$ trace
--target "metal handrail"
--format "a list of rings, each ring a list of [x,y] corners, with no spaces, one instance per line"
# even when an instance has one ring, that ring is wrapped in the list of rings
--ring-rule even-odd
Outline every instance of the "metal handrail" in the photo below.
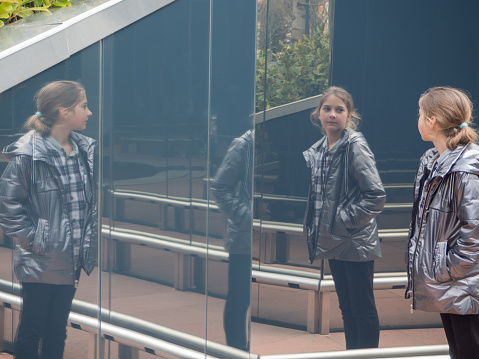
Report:
[[[72,303],[70,318],[71,326],[76,329],[93,328],[92,323],[98,323],[101,314],[101,321],[102,335],[107,334],[110,341],[113,337],[119,343],[143,350],[143,346],[133,345],[127,341],[132,337],[132,333],[144,335],[144,338],[138,337],[143,341],[151,342],[150,338],[159,340],[163,343],[172,344],[183,348],[187,348],[194,352],[201,352],[206,349],[206,354],[210,355],[210,358],[233,359],[257,359],[258,355],[246,352],[196,336],[182,332],[131,316],[101,308],[94,304],[74,299]],[[21,308],[21,298],[13,293],[20,293],[20,284],[0,279],[0,299],[3,303],[3,306],[19,311]],[[120,331],[120,329],[128,330],[128,333]],[[106,332],[103,328],[107,328]]]
[[[145,232],[138,232],[143,234],[127,233],[109,228],[102,228],[102,234],[110,236],[112,238],[128,243],[141,245],[159,249],[165,249],[179,253],[198,256],[204,258],[212,259],[220,261],[227,261],[229,257],[228,253],[223,250],[213,249],[208,246],[204,247],[189,244],[174,242],[145,235]]]
[[[159,203],[182,206],[186,208],[201,208],[205,209],[207,208],[215,210],[219,210],[219,207],[212,201],[208,202],[204,200],[197,199],[191,200],[188,198],[174,197],[146,192],[127,190],[109,190],[115,198],[137,200],[154,203]],[[384,209],[390,210],[397,209],[412,208],[413,204],[411,203],[386,203]],[[286,200],[294,202],[305,203],[307,199],[299,198],[277,197],[265,195],[262,195],[261,198],[271,200]]]
[[[207,247],[201,247],[189,244],[178,243],[150,237],[148,233],[135,231],[139,234],[119,232],[114,229],[109,228],[102,229],[102,233],[108,235],[114,239],[133,244],[141,244],[152,248],[165,249],[179,253],[198,256],[199,257],[224,262],[228,261],[229,255],[226,251],[217,249],[210,249]],[[298,275],[298,271],[287,272],[283,268],[283,273],[275,273],[252,269],[252,282],[267,284],[323,292],[330,292],[335,290],[333,279],[323,279],[315,278],[309,273],[303,276]],[[406,273],[392,277],[378,278],[374,278],[374,283],[375,289],[394,288],[402,288],[407,282]]]
[[[207,209],[219,211],[219,207],[214,202],[197,199],[191,202],[188,198],[176,197],[169,197],[164,195],[154,194],[146,192],[127,190],[109,190],[115,198],[137,200],[153,203],[180,206],[186,209],[195,208]],[[303,234],[303,228],[301,224],[283,222],[261,221],[255,218],[253,221],[253,229],[260,229],[266,231],[279,231],[299,235]],[[383,239],[407,237],[408,229],[378,229],[379,237]],[[412,203],[394,203],[385,205],[384,210],[407,209],[412,209]],[[298,199],[289,199],[295,201]]]
[[[402,358],[406,357],[408,358],[430,356],[440,356],[441,359],[449,359],[448,350],[448,345],[429,345],[427,346],[395,347],[391,348],[358,349],[343,351],[317,352],[313,353],[282,354],[276,355],[262,355],[260,359],[357,359]]]
[[[76,313],[70,312],[68,320],[68,325],[75,329],[79,329],[88,333],[98,335],[99,332],[102,338],[122,344],[163,358],[174,359],[182,358],[201,359],[207,358],[212,359],[222,359],[224,358],[209,355],[201,352],[186,348],[176,344],[169,343],[169,342],[127,329],[105,322],[101,321],[97,318]],[[3,306],[17,311],[21,310],[22,301],[19,296],[0,291],[0,300]],[[244,354],[243,356],[235,358],[245,358]],[[248,354],[247,358],[251,358]]]
[[[211,352],[214,346],[221,349],[214,356],[198,352],[170,342],[143,334],[129,328],[123,327],[99,320],[93,316],[74,313],[70,313],[68,324],[73,328],[78,329],[97,335],[101,327],[102,337],[149,353],[167,358],[206,358],[210,359],[217,358],[225,359],[230,358],[259,358],[258,354],[242,352],[236,349],[227,347],[217,343],[207,342],[206,346]],[[386,348],[364,349],[341,351],[269,355],[263,355],[260,359],[359,359],[396,358],[426,356],[437,359],[449,358],[447,345],[431,345],[427,346],[421,346]],[[0,300],[3,306],[18,311],[21,307],[21,297],[0,291]],[[186,339],[194,337],[202,349],[205,341],[198,337],[168,329],[168,334],[179,333]],[[119,321],[126,318],[130,323],[131,317],[108,311],[105,314]],[[85,309],[93,313],[98,313],[98,307],[89,303],[83,303]],[[74,300],[74,307],[79,308],[80,301]],[[148,323],[154,327],[162,327],[152,323]],[[145,321],[133,318],[140,323]],[[19,286],[14,284],[10,287]],[[233,354],[238,356],[229,356]]]

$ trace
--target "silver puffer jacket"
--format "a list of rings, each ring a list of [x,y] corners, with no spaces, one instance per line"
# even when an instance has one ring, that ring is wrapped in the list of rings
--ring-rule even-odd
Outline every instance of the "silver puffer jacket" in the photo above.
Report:
[[[456,314],[479,314],[479,147],[473,143],[451,151],[434,173],[427,185],[427,193],[423,194],[424,183],[431,173],[430,162],[437,154],[437,149],[428,150],[422,157],[416,174],[413,212],[409,235],[407,256],[409,281],[405,298],[413,297],[413,308],[426,311]],[[421,200],[425,201],[422,217],[418,218],[418,207]]]
[[[6,234],[15,239],[14,271],[18,279],[23,282],[33,282],[55,284],[75,284],[74,261],[71,224],[67,208],[67,195],[64,191],[58,171],[47,153],[47,149],[43,138],[34,131],[30,131],[14,143],[6,147],[3,152],[10,160],[0,180],[0,222]],[[72,131],[71,138],[78,145],[80,158],[88,172],[88,183],[84,184],[86,201],[85,220],[80,247],[80,264],[87,274],[91,273],[96,263],[97,251],[97,212],[96,187],[94,181],[94,152],[97,141]]]
[[[308,198],[308,202],[303,224],[303,228],[307,241],[310,264],[315,258],[322,259],[334,259],[359,262],[373,260],[381,255],[381,251],[375,217],[382,211],[386,198],[386,194],[377,170],[374,157],[363,135],[346,127],[340,140],[329,150],[329,154],[332,158],[324,190],[321,195],[322,209],[319,221],[319,229],[314,222],[315,181],[314,174],[316,153],[326,140],[325,136],[302,154],[311,168],[311,179]]]

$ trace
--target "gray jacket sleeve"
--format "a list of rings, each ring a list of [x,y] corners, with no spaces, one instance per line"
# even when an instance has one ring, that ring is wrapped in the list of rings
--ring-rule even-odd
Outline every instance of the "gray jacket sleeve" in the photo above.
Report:
[[[6,234],[16,239],[16,243],[22,247],[28,250],[33,240],[35,232],[35,225],[26,210],[26,203],[29,199],[30,177],[32,162],[31,157],[27,156],[15,156],[9,162],[0,180],[0,222]]]
[[[453,174],[458,177],[454,182],[455,186],[454,190],[456,197],[455,203],[458,220],[460,225],[456,241],[452,248],[447,252],[446,265],[451,277],[456,280],[461,279],[471,274],[470,270],[476,266],[479,261],[479,177],[474,174],[459,172]]]
[[[240,199],[236,187],[244,176],[245,168],[246,165],[244,151],[247,151],[247,143],[241,137],[233,141],[228,150],[222,163],[217,172],[212,184],[211,189],[216,199],[217,204],[230,220],[240,229],[247,229],[251,224],[252,213],[251,212],[250,203],[246,203]]]
[[[378,215],[382,210],[386,200],[386,196],[384,188],[375,164],[374,156],[365,140],[359,140],[351,145],[349,157],[350,162],[348,167],[354,179],[355,183],[350,184],[350,186],[357,185],[359,190],[359,195],[357,199],[351,202],[339,212],[341,218],[346,228],[351,229],[361,228]]]

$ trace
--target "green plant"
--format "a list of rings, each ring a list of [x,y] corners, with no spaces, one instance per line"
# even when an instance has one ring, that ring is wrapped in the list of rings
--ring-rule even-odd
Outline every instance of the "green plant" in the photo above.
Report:
[[[32,15],[40,11],[49,11],[48,9],[51,7],[64,7],[72,4],[67,0],[0,0],[0,27],[18,20]]]
[[[257,58],[256,87],[256,111],[259,112],[270,108],[289,103],[320,94],[328,86],[329,66],[329,34],[325,29],[324,23],[317,27],[311,37],[304,36],[302,41],[287,45],[281,42],[281,51],[272,55],[272,59],[268,61],[265,92],[265,53],[261,52]]]

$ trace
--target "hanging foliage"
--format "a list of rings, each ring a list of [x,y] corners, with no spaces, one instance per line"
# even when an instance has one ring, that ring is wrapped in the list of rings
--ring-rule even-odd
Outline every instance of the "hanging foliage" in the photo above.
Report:
[[[48,12],[50,7],[64,7],[72,4],[67,0],[0,0],[0,27],[1,27],[7,24],[12,23],[20,19],[28,17],[38,12]]]
[[[321,94],[328,85],[329,69],[329,34],[325,29],[324,23],[317,27],[311,37],[303,36],[302,41],[290,44],[280,42],[281,50],[277,53],[273,53],[272,58],[268,61],[266,83],[265,79],[265,53],[261,52],[257,59],[256,70],[256,111],[259,112],[274,107],[300,100],[309,97]]]

